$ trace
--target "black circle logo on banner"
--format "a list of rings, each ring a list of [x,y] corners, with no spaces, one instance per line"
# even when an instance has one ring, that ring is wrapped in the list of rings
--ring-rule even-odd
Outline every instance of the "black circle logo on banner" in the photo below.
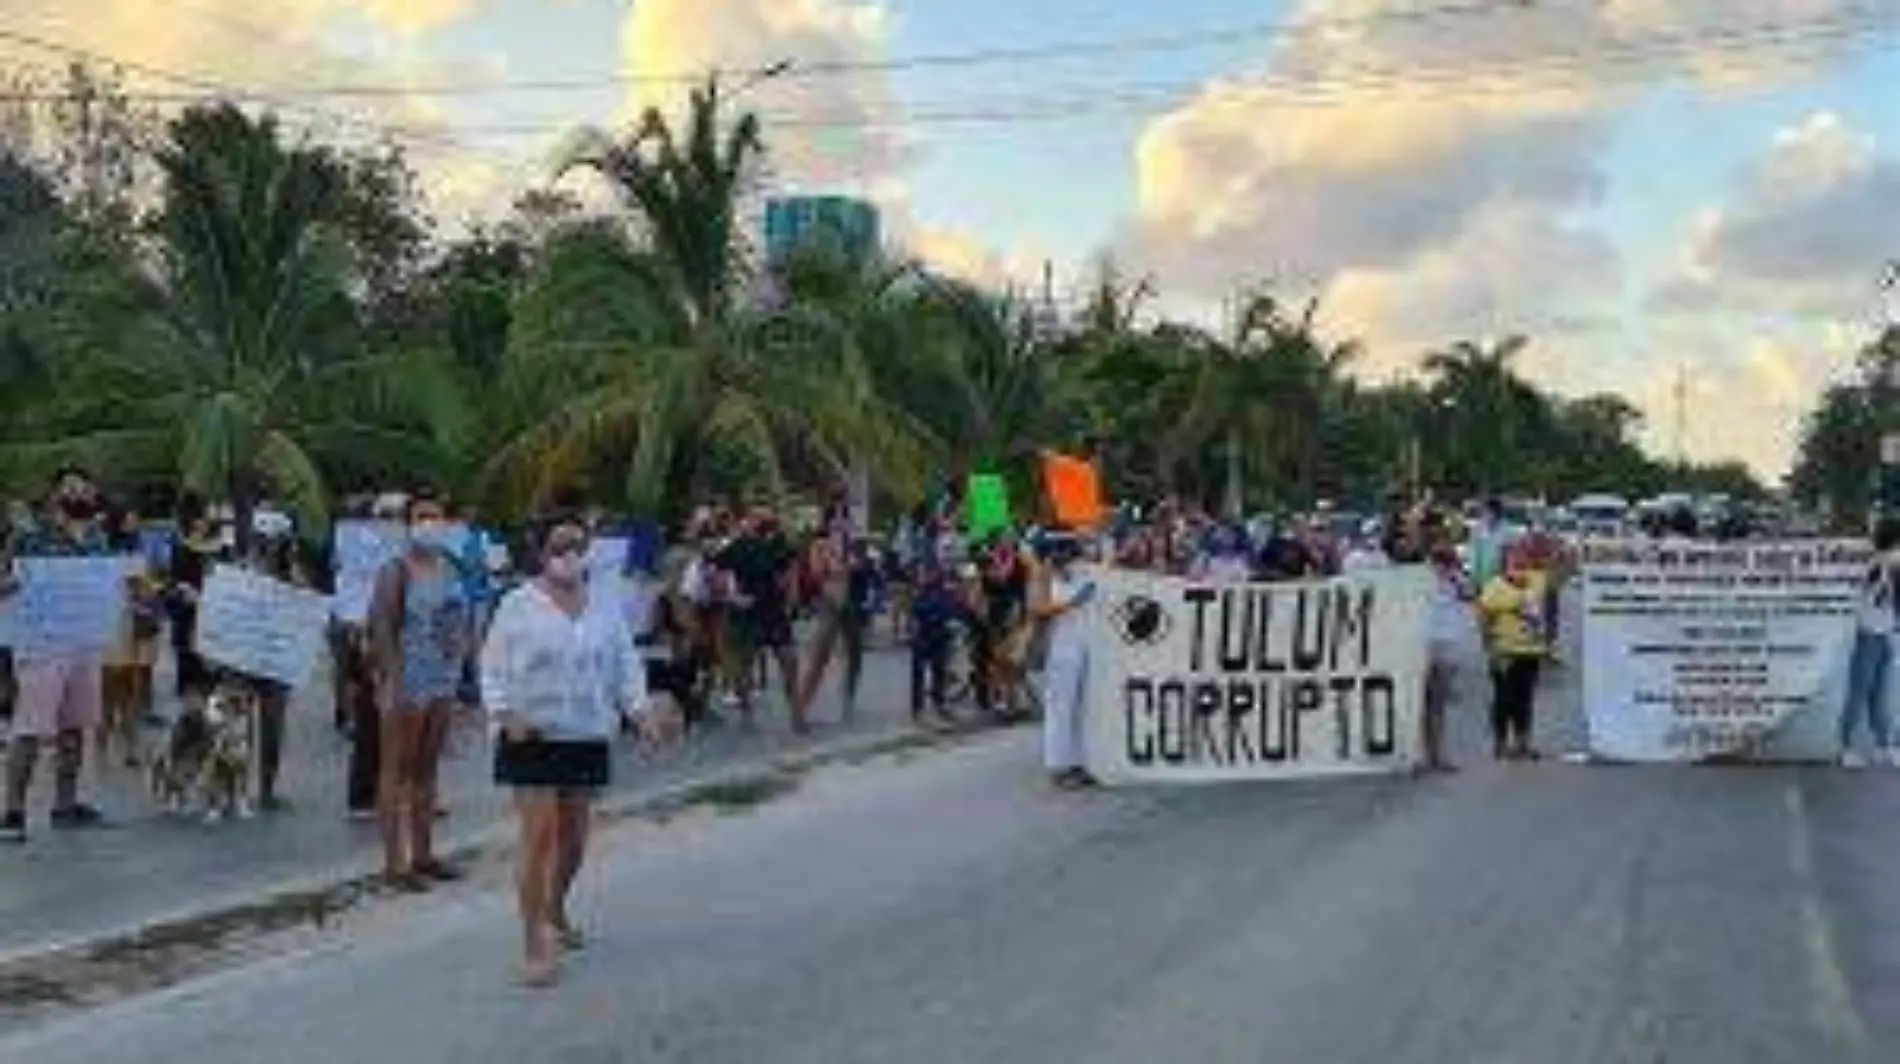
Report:
[[[1171,622],[1160,602],[1146,596],[1132,595],[1123,599],[1112,613],[1112,618],[1123,640],[1131,646],[1156,644],[1165,639],[1171,628]]]

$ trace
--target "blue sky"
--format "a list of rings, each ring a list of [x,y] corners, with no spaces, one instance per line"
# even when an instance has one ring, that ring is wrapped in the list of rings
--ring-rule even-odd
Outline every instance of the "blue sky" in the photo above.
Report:
[[[1155,280],[1175,312],[1203,313],[1239,285],[1269,279],[1289,296],[1320,295],[1329,328],[1367,341],[1375,375],[1410,372],[1423,352],[1453,339],[1525,331],[1536,339],[1522,369],[1559,391],[1619,390],[1650,414],[1650,444],[1672,446],[1668,392],[1685,365],[1698,381],[1686,447],[1699,457],[1739,457],[1772,474],[1785,465],[1806,407],[1874,324],[1871,279],[1900,240],[1900,4],[1883,25],[1866,21],[1867,0],[1493,0],[1490,11],[1417,13],[1485,0],[166,0],[6,0],[8,24],[135,62],[251,88],[293,92],[314,85],[576,79],[759,65],[772,59],[866,61],[1084,42],[1122,42],[1115,55],[783,79],[755,90],[783,188],[858,186],[881,200],[891,236],[930,261],[998,284],[1030,281],[1045,257],[1072,283],[1099,252]],[[559,131],[678,97],[666,86],[599,85],[555,93],[500,92],[390,102],[330,101],[409,135],[415,121],[446,122],[450,140],[432,140],[416,154],[442,216],[494,213],[524,184],[545,180],[548,150]],[[1096,102],[1101,110],[1046,120],[950,124],[919,117],[941,109],[1015,112],[1050,98]],[[1801,65],[1760,68],[1776,34],[1841,29],[1852,31],[1803,50]],[[1211,46],[1139,48],[1132,39],[1221,29],[1255,27]],[[850,127],[819,136],[771,121],[816,114]],[[1646,65],[1592,58],[1591,45],[1613,40]],[[1220,99],[1202,89],[1216,78],[1245,88]],[[1710,84],[1748,67],[1747,91]],[[1412,73],[1368,87],[1365,69]]]
[[[1068,97],[1083,89],[1193,85],[1212,77],[1257,68],[1276,34],[1265,27],[1292,24],[1302,13],[1286,0],[1173,0],[1167,3],[1122,3],[1103,0],[892,0],[888,5],[887,53],[895,57],[1149,37],[1252,26],[1229,43],[1032,63],[898,72],[892,84],[900,104],[913,111],[1040,97]],[[935,225],[1044,248],[1064,261],[1077,261],[1100,247],[1135,198],[1132,147],[1154,111],[1115,106],[1103,112],[1011,124],[920,124],[907,131],[918,140],[922,160],[906,174],[919,217]],[[1665,252],[1659,237],[1676,235],[1692,211],[1721,201],[1741,168],[1760,153],[1769,133],[1818,110],[1832,110],[1886,143],[1900,142],[1900,105],[1880,86],[1900,84],[1900,57],[1890,52],[1840,66],[1816,78],[1721,100],[1666,86],[1620,115],[1613,148],[1605,159],[1612,194],[1594,213],[1643,263]],[[504,56],[511,78],[582,77],[625,68],[619,44],[621,24],[636,0],[499,0],[411,45],[419,55],[449,63]],[[493,97],[458,107],[478,126],[609,115],[621,94],[607,90]]]

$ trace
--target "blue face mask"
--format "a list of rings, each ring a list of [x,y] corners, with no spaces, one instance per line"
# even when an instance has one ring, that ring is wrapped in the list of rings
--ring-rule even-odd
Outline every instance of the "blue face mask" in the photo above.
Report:
[[[451,530],[449,524],[438,522],[428,522],[412,526],[410,533],[410,540],[413,545],[441,551],[447,551],[451,542]]]

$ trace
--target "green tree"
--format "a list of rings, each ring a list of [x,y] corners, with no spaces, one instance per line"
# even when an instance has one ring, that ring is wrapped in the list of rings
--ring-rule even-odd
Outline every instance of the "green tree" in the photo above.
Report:
[[[1543,397],[1516,374],[1515,364],[1529,344],[1529,338],[1514,334],[1490,346],[1460,340],[1447,349],[1427,355],[1423,367],[1433,379],[1432,391],[1454,429],[1446,440],[1452,485],[1488,492],[1519,485],[1527,468],[1521,448],[1537,438],[1536,428],[1549,409]]]
[[[354,357],[354,309],[347,296],[349,256],[332,229],[342,195],[334,173],[317,153],[285,147],[273,119],[253,119],[228,105],[190,110],[174,122],[157,160],[165,181],[155,225],[154,269],[102,278],[68,298],[57,336],[77,354],[71,371],[62,373],[60,420],[72,430],[45,443],[22,445],[41,461],[74,457],[130,483],[161,476],[208,497],[232,499],[241,513],[267,493],[295,508],[312,531],[328,525],[327,475],[359,470],[374,480],[430,451],[429,432],[404,430],[399,410],[428,387],[423,377]]]
[[[861,359],[799,307],[773,306],[764,301],[738,225],[738,201],[763,152],[758,118],[745,113],[727,126],[717,81],[692,92],[681,129],[652,109],[626,137],[616,140],[594,130],[582,135],[567,165],[595,171],[616,189],[627,209],[626,237],[598,232],[576,239],[567,250],[550,250],[531,285],[511,343],[511,372],[525,391],[553,400],[500,451],[490,469],[501,496],[518,505],[545,499],[556,489],[622,468],[623,499],[638,509],[675,515],[705,488],[710,441],[739,442],[761,459],[774,480],[785,440],[834,454],[875,453],[890,435]],[[565,276],[564,265],[581,269],[580,277]]]

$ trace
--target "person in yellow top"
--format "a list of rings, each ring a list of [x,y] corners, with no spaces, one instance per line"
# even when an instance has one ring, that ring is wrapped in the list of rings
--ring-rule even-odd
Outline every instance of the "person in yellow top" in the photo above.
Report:
[[[1545,575],[1534,567],[1534,559],[1523,545],[1513,545],[1506,553],[1504,569],[1483,587],[1479,600],[1482,628],[1493,680],[1491,719],[1494,756],[1499,759],[1538,759],[1538,753],[1531,745],[1534,700],[1542,664],[1550,652]]]

